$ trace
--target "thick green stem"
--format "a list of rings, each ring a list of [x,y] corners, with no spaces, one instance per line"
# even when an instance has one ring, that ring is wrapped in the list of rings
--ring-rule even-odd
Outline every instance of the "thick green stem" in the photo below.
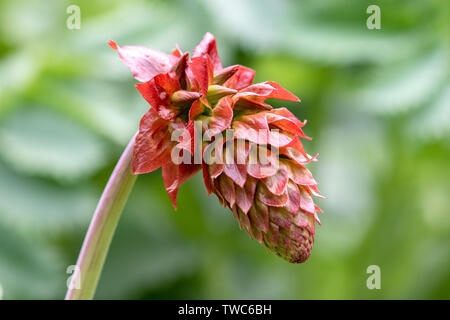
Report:
[[[118,162],[108,182],[98,203],[82,246],[69,286],[65,299],[68,300],[87,300],[93,298],[109,247],[123,209],[137,176],[131,174],[131,161],[135,138],[133,137],[126,148]]]

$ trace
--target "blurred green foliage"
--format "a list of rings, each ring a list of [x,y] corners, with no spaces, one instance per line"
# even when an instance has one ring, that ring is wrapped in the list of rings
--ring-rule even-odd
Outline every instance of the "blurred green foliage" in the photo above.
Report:
[[[208,197],[199,175],[180,188],[178,212],[173,211],[158,171],[139,178],[123,214],[100,281],[97,297],[117,299],[170,298],[367,299],[415,299],[450,298],[450,96],[449,65],[450,5],[447,0],[279,1],[262,0],[168,1],[85,1],[1,0],[0,5],[0,281],[4,299],[63,298],[66,289],[67,267],[74,264],[97,200],[125,144],[136,131],[139,119],[149,107],[136,90],[130,73],[106,43],[112,38],[120,44],[140,44],[169,52],[177,41],[182,49],[191,51],[207,30],[215,34],[224,65],[240,63],[256,69],[256,81],[275,80],[301,97],[302,103],[276,104],[289,107],[300,119],[307,119],[306,133],[315,139],[304,144],[309,153],[320,152],[320,161],[309,166],[328,199],[318,201],[324,212],[311,258],[303,265],[290,265],[251,240],[214,196]],[[66,26],[66,8],[72,3],[81,7],[81,29],[71,31]],[[368,30],[366,8],[373,3],[381,8],[381,30]],[[381,266],[381,290],[368,290],[366,284],[368,265]]]

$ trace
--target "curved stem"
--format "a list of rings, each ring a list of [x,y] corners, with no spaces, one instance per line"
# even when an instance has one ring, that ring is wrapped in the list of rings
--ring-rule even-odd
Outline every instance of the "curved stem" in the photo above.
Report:
[[[69,286],[65,299],[68,300],[87,300],[93,298],[109,247],[123,209],[137,176],[131,173],[131,163],[135,137],[133,137],[124,151],[111,175],[98,203],[82,246]]]

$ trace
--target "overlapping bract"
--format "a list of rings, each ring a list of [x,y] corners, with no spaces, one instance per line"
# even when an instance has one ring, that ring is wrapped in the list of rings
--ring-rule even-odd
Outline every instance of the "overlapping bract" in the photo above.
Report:
[[[118,46],[113,40],[108,44],[118,52],[120,57],[136,79],[142,82],[135,86],[151,107],[141,120],[133,155],[132,171],[136,174],[148,173],[161,167],[165,187],[175,207],[179,186],[201,169],[208,194],[214,193],[224,206],[228,206],[239,223],[251,236],[280,256],[291,262],[297,263],[305,261],[309,256],[314,239],[315,223],[319,221],[317,214],[320,210],[313,202],[312,196],[320,196],[314,178],[304,165],[315,160],[303,148],[300,138],[308,138],[301,129],[306,124],[300,121],[286,108],[273,109],[265,100],[272,99],[299,101],[297,97],[273,81],[253,84],[255,71],[240,65],[223,68],[218,54],[215,37],[208,32],[195,49],[191,59],[177,47],[170,55],[148,48],[137,46]],[[174,156],[187,153],[189,161],[180,162],[174,161]],[[195,161],[195,149],[200,150],[200,161]],[[173,134],[181,130],[182,134],[173,140]]]

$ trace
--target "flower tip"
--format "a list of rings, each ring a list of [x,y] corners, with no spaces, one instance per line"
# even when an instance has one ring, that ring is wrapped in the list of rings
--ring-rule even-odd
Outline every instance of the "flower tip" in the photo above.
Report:
[[[291,93],[291,98],[292,96],[291,101],[296,102],[301,102],[301,99],[295,95]]]
[[[322,226],[322,224],[319,218],[318,218],[316,215],[315,220],[320,226]]]
[[[309,162],[317,162],[318,160],[319,153],[318,153],[313,156],[311,157],[308,153],[308,155],[310,158],[309,157]]]
[[[183,54],[178,44],[175,44],[175,47],[173,51],[172,50],[172,55],[176,56],[177,57],[181,57]]]
[[[171,194],[169,194],[169,197],[175,211],[177,211],[177,207],[176,194],[175,195]]]
[[[215,41],[216,39],[214,35],[210,32],[209,31],[205,33],[203,37],[203,40],[208,41]]]
[[[110,40],[109,42],[108,40],[108,45],[114,50],[118,50],[118,46],[116,42],[112,40]]]

